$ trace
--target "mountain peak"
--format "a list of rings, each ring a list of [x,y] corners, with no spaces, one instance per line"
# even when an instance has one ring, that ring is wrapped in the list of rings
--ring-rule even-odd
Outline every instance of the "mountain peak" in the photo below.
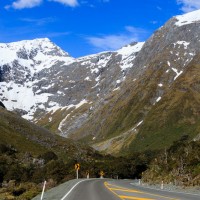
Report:
[[[17,60],[19,64],[24,65],[29,68],[34,68],[30,66],[35,66],[37,69],[36,65],[39,65],[39,63],[43,63],[52,60],[60,60],[66,62],[72,61],[73,59],[68,53],[62,50],[62,49],[52,42],[47,38],[36,38],[38,39],[30,40],[23,40],[18,42],[4,43],[0,43],[0,54],[1,56],[0,65],[4,66],[2,65],[10,64]],[[47,63],[46,66],[48,66]]]
[[[195,10],[197,11],[190,12],[183,15],[179,15],[175,17],[178,21],[175,23],[175,25],[180,26],[181,26],[193,23],[200,23],[200,10]]]
[[[18,42],[4,43],[0,43],[0,51],[3,50],[7,50],[11,51],[20,52],[22,51],[28,53],[26,54],[30,54],[32,51],[36,55],[39,53],[46,55],[56,56],[69,57],[69,54],[56,45],[47,38],[36,38],[38,39],[28,40],[23,40]]]

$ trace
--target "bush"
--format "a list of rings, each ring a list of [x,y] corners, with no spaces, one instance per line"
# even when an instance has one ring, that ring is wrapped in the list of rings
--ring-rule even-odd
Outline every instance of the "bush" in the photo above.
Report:
[[[0,144],[0,153],[2,154],[6,154],[11,155],[17,152],[16,151],[12,146],[10,146],[4,144]]]
[[[21,178],[23,174],[23,170],[21,168],[18,164],[13,164],[8,170],[4,178],[6,178],[4,179],[8,181],[11,180],[16,180],[18,182],[22,181],[21,180]]]
[[[26,191],[26,189],[22,187],[21,187],[14,189],[12,192],[12,194],[15,196],[20,196],[22,194]]]
[[[46,163],[47,163],[52,160],[57,160],[58,159],[57,155],[53,152],[51,151],[49,151],[39,156],[39,158],[44,160],[45,162]]]

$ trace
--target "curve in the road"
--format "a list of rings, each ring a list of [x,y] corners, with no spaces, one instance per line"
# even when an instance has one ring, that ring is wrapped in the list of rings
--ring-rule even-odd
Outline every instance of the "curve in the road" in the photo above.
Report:
[[[130,180],[124,180],[102,179],[85,179],[81,180],[72,180],[68,182],[62,184],[57,187],[45,192],[43,200],[200,200],[200,195],[189,194],[183,193],[171,192],[163,190],[156,190],[139,185],[134,182]],[[41,195],[39,195],[32,200],[41,200]]]
[[[82,180],[78,182],[64,195],[61,199],[61,200],[65,200],[67,197],[78,184],[84,181],[85,181],[87,180]]]

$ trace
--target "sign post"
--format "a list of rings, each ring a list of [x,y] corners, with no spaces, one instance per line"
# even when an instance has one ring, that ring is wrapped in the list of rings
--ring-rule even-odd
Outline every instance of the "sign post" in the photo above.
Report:
[[[77,180],[79,177],[79,173],[78,173],[80,169],[80,164],[78,162],[76,165],[75,163],[76,176]]]
[[[100,171],[100,178],[103,179],[104,178],[103,175],[104,177],[104,172],[102,171]]]

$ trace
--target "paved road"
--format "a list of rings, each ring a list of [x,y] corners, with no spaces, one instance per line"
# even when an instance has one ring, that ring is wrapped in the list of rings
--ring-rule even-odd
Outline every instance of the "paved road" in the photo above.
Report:
[[[192,195],[179,193],[174,193],[161,190],[162,191],[131,185],[132,181],[126,181],[108,180],[104,179],[106,180],[94,180],[84,181],[80,183],[65,197],[61,200],[121,200],[130,200],[128,199],[137,200],[179,200],[177,199],[184,200],[195,200],[200,199],[200,196],[196,195]]]
[[[166,191],[162,190],[157,190],[146,188],[133,184],[133,181],[129,180],[122,180],[100,179],[83,179],[81,180],[73,180],[65,183],[57,187],[45,192],[43,200],[121,200],[178,200],[200,200],[200,195],[196,195],[171,192]],[[32,200],[41,200],[41,194],[36,197]]]
[[[96,179],[94,180],[90,180],[82,182],[76,186],[70,194],[65,198],[62,200],[119,200],[119,198],[107,189],[104,184],[105,180]]]
[[[188,194],[175,192],[171,192],[162,190],[158,190],[147,188],[142,187],[140,186],[132,185],[133,182],[131,181],[107,181],[109,189],[113,192],[121,199],[126,200],[130,199],[141,200],[165,200],[169,199],[178,200],[200,200],[200,195]]]

